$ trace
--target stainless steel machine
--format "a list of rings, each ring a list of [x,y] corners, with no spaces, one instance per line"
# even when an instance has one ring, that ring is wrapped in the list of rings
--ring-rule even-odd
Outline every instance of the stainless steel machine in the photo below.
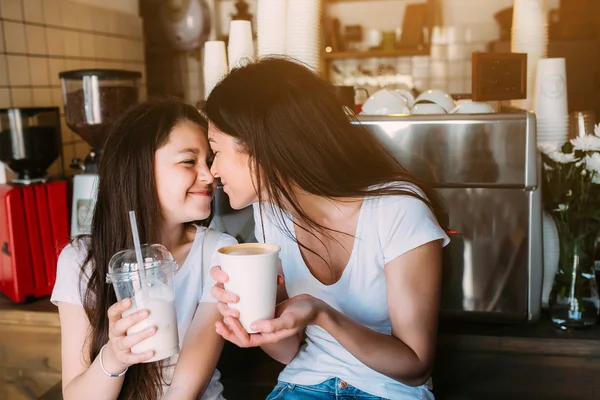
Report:
[[[537,320],[540,312],[543,268],[542,239],[542,211],[539,162],[536,146],[535,114],[515,111],[515,113],[426,115],[412,116],[363,116],[357,121],[380,140],[406,169],[421,180],[436,188],[444,199],[449,213],[451,242],[444,250],[444,271],[442,301],[442,318],[486,321],[523,322]],[[248,210],[236,212],[229,209],[226,215],[228,219],[237,223],[228,226],[244,227],[253,214]],[[239,232],[234,230],[227,232],[240,238]],[[222,213],[217,209],[217,218]]]
[[[536,321],[540,314],[543,266],[542,237],[542,209],[539,162],[536,146],[536,126],[534,113],[516,112],[508,114],[450,115],[436,115],[413,117],[361,117],[360,123],[378,137],[407,170],[423,181],[436,188],[444,199],[449,213],[451,243],[444,249],[444,271],[442,301],[442,316],[454,319],[470,319],[496,321]]]

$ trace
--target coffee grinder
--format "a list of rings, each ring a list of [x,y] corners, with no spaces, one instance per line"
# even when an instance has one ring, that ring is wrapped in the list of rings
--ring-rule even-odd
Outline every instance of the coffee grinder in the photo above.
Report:
[[[53,108],[13,108],[0,110],[0,161],[7,165],[17,175],[10,183],[0,184],[0,291],[15,302],[22,302],[34,298],[50,295],[56,278],[57,256],[69,239],[68,220],[67,182],[63,180],[49,180],[45,172],[61,153],[60,116],[58,107]]]
[[[73,189],[71,227],[71,237],[90,233],[93,213],[97,192],[97,169],[101,155],[102,147],[107,136],[116,120],[129,108],[139,101],[139,88],[141,73],[133,71],[117,70],[75,70],[62,72],[58,75],[61,81],[66,122],[69,128],[91,145],[91,151],[84,160],[74,159],[70,167],[81,171],[73,177]]]

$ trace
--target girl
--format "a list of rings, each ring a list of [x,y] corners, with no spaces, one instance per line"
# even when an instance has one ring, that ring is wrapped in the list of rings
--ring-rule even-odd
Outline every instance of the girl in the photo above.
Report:
[[[211,171],[215,177],[220,177],[233,208],[239,209],[255,202],[256,239],[282,246],[280,255],[285,281],[275,319],[253,323],[258,334],[248,335],[237,320],[238,312],[225,304],[237,301],[235,294],[225,292],[222,285],[228,278],[217,266],[210,271],[218,283],[212,291],[226,320],[215,323],[217,333],[241,347],[260,346],[275,359],[287,365],[269,399],[335,399],[344,398],[379,399],[433,399],[427,384],[434,359],[441,281],[442,248],[449,240],[441,226],[446,225],[446,216],[435,193],[412,178],[367,130],[352,123],[331,87],[303,66],[283,59],[264,59],[233,71],[216,86],[205,104],[206,115],[209,119],[209,141],[215,155]]]
[[[176,100],[161,100],[142,103],[129,110],[115,126],[105,143],[99,169],[98,192],[90,236],[77,238],[61,252],[58,263],[57,279],[51,299],[58,306],[61,324],[62,346],[62,375],[63,395],[65,399],[154,399],[164,396],[176,399],[221,399],[222,388],[216,366],[222,347],[222,338],[214,332],[214,323],[221,318],[208,289],[215,283],[202,277],[201,249],[211,212],[211,203],[216,186],[215,181],[209,170],[212,156],[206,137],[206,122],[195,109]],[[141,243],[162,243],[171,253],[179,266],[174,278],[174,285],[181,353],[159,363],[142,363],[152,357],[152,352],[132,355],[129,348],[155,333],[154,326],[129,337],[126,330],[149,315],[144,309],[124,318],[120,316],[132,305],[129,298],[117,303],[112,285],[105,283],[108,261],[119,250],[133,247],[127,210],[136,210]],[[217,247],[235,243],[235,239],[221,234]],[[212,264],[217,263],[216,252],[212,257]]]

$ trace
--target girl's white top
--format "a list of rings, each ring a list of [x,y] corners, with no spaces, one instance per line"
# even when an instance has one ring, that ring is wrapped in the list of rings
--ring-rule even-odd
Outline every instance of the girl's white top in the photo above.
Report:
[[[197,226],[197,232],[191,248],[187,257],[174,276],[174,286],[180,347],[184,342],[184,338],[190,326],[197,307],[200,302],[217,302],[211,295],[209,290],[216,282],[209,276],[203,278],[202,269],[202,245],[206,228]],[[81,266],[87,254],[87,246],[81,241],[75,244],[70,244],[64,248],[59,257],[57,269],[57,276],[51,299],[54,304],[61,302],[82,306],[82,295],[85,291],[89,275],[90,265],[86,266],[86,273],[80,276]],[[210,383],[201,400],[222,400],[223,387],[219,380],[221,375],[216,369]],[[217,249],[221,247],[238,243],[235,239],[228,235],[222,233],[211,259],[211,267],[220,264]],[[169,389],[167,385],[171,383],[178,355],[174,355],[166,362],[163,374],[166,384],[163,388],[164,394]]]

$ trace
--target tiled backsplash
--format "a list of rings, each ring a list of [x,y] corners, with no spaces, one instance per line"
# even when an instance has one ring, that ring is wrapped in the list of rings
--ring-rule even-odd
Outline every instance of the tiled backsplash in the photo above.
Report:
[[[61,111],[63,155],[65,172],[72,175],[69,165],[73,157],[84,158],[89,151],[89,146],[66,126],[63,111],[62,93],[58,76],[59,71],[96,68],[124,69],[142,72],[141,98],[146,97],[144,44],[141,17],[66,0],[0,0],[0,108],[14,107],[59,106]],[[60,174],[60,166],[57,161],[49,170],[50,175]]]

